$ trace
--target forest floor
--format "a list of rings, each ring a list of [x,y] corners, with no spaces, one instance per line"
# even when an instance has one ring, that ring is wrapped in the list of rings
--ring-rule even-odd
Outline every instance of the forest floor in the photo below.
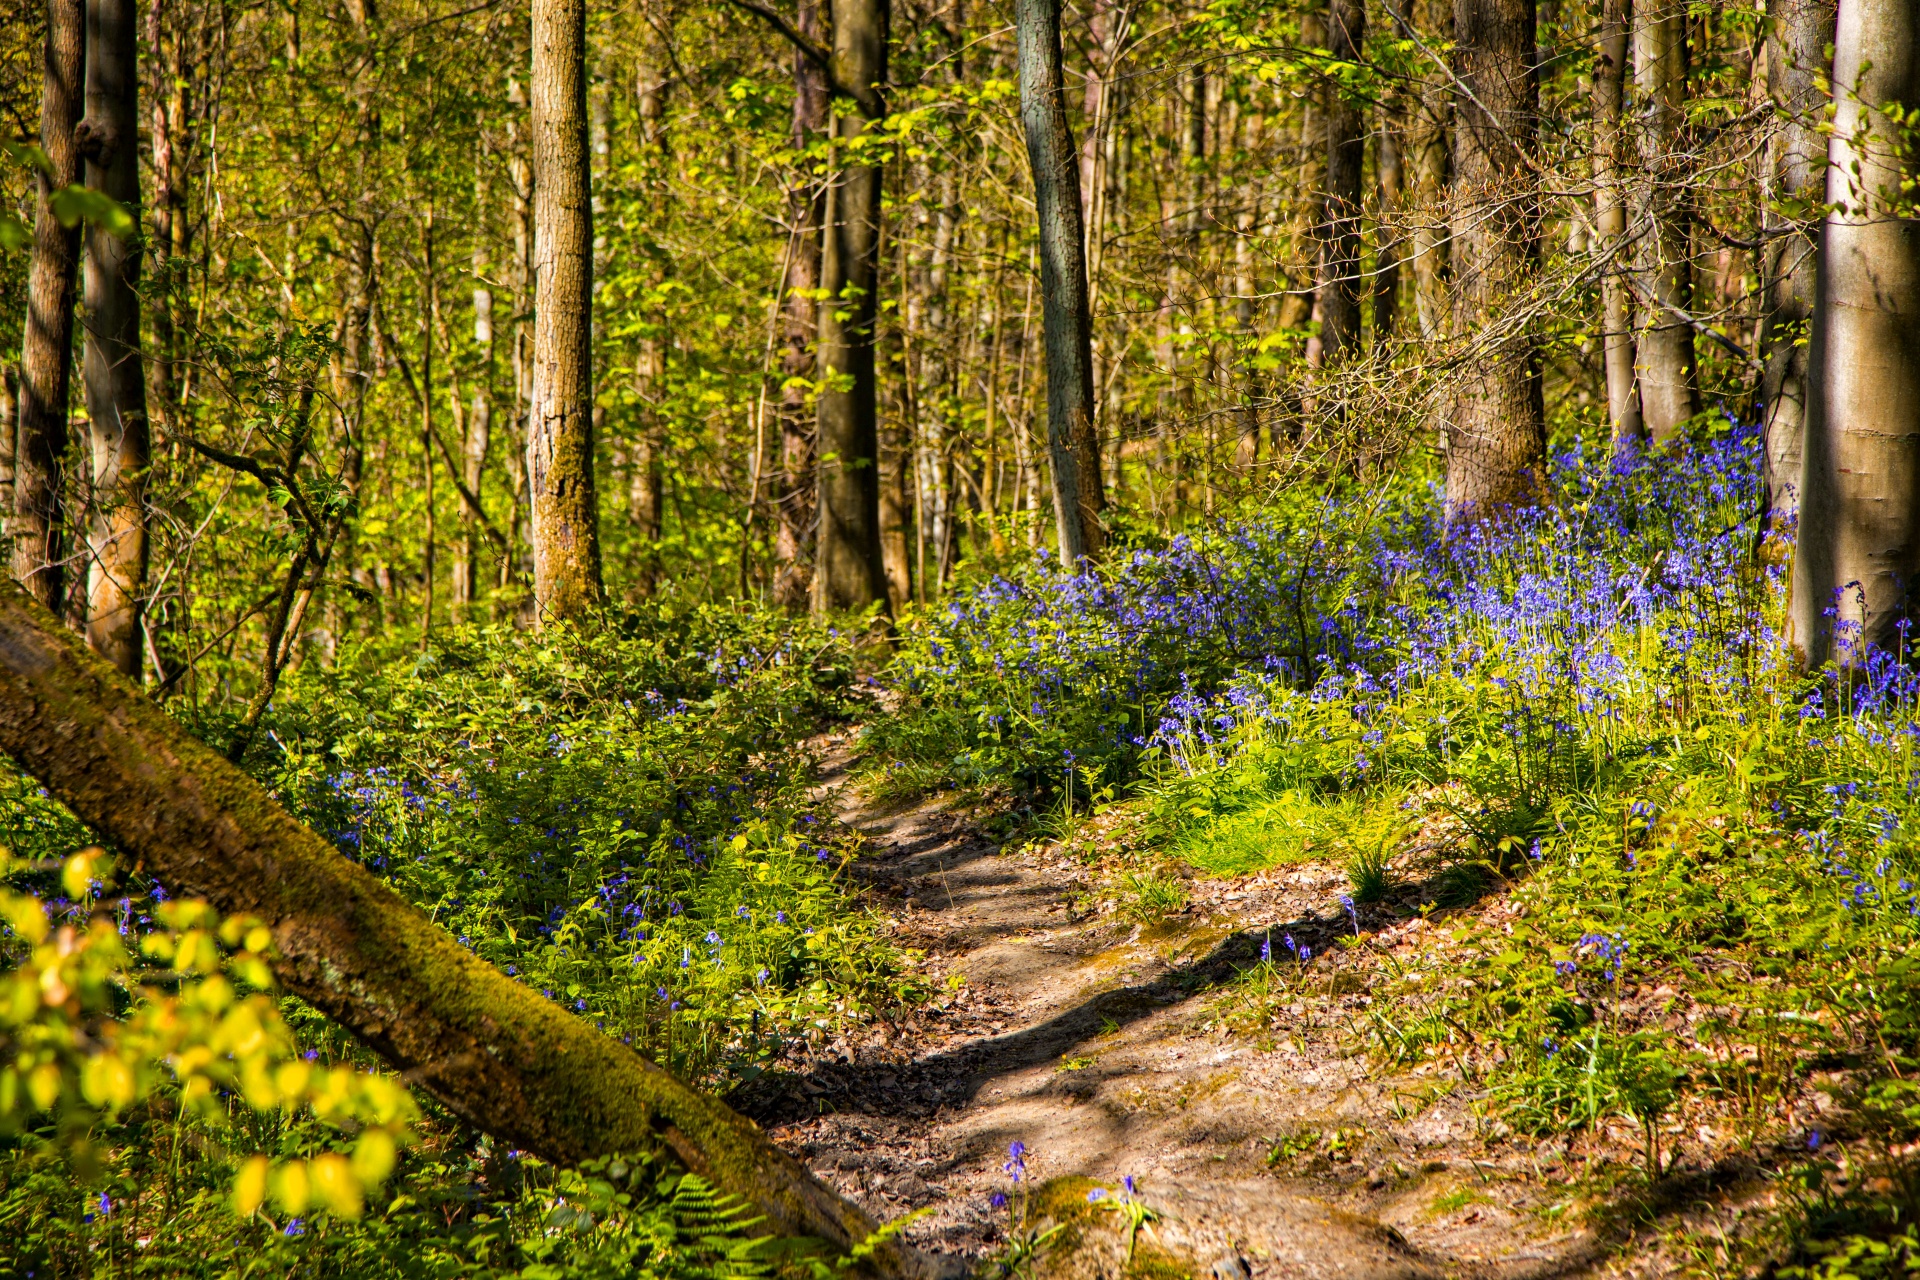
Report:
[[[909,1236],[925,1249],[978,1259],[1006,1251],[1010,1220],[991,1195],[1012,1189],[1003,1169],[1011,1142],[1026,1144],[1033,1223],[1065,1224],[1038,1268],[1045,1276],[1243,1279],[1674,1274],[1704,1262],[1698,1241],[1739,1233],[1741,1219],[1770,1210],[1758,1152],[1737,1154],[1703,1130],[1691,1162],[1679,1134],[1671,1173],[1648,1189],[1638,1133],[1623,1125],[1570,1138],[1522,1139],[1487,1119],[1470,1084],[1429,1067],[1385,1067],[1357,1044],[1372,973],[1393,960],[1429,964],[1442,913],[1420,912],[1417,884],[1350,919],[1338,903],[1346,881],[1338,867],[1308,862],[1239,878],[1190,880],[1186,908],[1150,926],[1098,907],[1102,892],[1086,859],[1054,842],[996,838],[992,810],[940,795],[890,806],[867,800],[849,778],[851,732],[824,739],[823,791],[868,842],[856,869],[903,944],[923,951],[940,992],[921,1011],[760,1077],[734,1099],[822,1177],[884,1219],[925,1209]],[[1262,1031],[1236,1030],[1227,983],[1258,960],[1262,939],[1290,937],[1318,955],[1313,983],[1262,1015]],[[1127,1266],[1121,1214],[1099,1212],[1085,1194],[1129,1174],[1160,1219],[1140,1233],[1136,1259]],[[1497,893],[1465,909],[1486,918],[1503,910]],[[1364,948],[1334,945],[1346,932],[1366,934]],[[1068,843],[1101,839],[1097,818]]]

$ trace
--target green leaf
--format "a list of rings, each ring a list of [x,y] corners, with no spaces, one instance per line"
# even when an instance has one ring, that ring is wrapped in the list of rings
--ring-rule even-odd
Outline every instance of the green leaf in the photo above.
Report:
[[[63,226],[71,227],[83,220],[99,225],[117,237],[125,239],[135,234],[135,221],[128,209],[118,201],[96,189],[76,184],[54,192],[50,201],[52,210]]]

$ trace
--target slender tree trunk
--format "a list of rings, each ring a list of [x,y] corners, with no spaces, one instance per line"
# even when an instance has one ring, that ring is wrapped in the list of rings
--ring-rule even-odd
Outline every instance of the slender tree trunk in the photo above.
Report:
[[[1447,448],[1447,507],[1450,522],[1481,520],[1543,496],[1544,427],[1537,338],[1531,322],[1516,313],[1532,288],[1539,265],[1539,177],[1531,167],[1538,106],[1534,0],[1455,0],[1454,59],[1460,85],[1454,105],[1453,305],[1455,333],[1478,336],[1479,345],[1463,373]]]
[[[1688,186],[1694,177],[1694,160],[1683,152],[1687,69],[1687,0],[1638,0],[1633,9],[1633,68],[1642,170],[1642,206],[1647,228],[1641,242],[1640,289],[1644,307],[1637,350],[1641,405],[1645,425],[1656,445],[1670,442],[1700,407],[1691,319],[1692,279]]]
[[[1827,96],[1823,87],[1826,49],[1833,39],[1835,8],[1833,0],[1770,0],[1767,36],[1768,80],[1778,118],[1770,149],[1764,226],[1777,237],[1768,243],[1762,262],[1764,288],[1762,406],[1771,513],[1778,520],[1790,519],[1798,509],[1802,453],[1808,403],[1809,326],[1813,315],[1819,222],[1818,207],[1824,199],[1826,148],[1819,131]]]
[[[819,307],[817,359],[822,386],[816,398],[818,455],[816,462],[818,525],[813,604],[815,613],[885,606],[888,597],[880,538],[875,325],[877,314],[883,171],[877,164],[856,162],[849,146],[885,112],[879,93],[887,74],[889,0],[840,0],[833,10],[832,62],[835,80],[860,96],[859,115],[835,114],[836,160],[827,196],[822,276],[826,297]]]
[[[1449,328],[1450,304],[1447,294],[1451,252],[1450,233],[1446,213],[1450,150],[1449,137],[1453,111],[1450,83],[1441,68],[1425,66],[1418,87],[1418,99],[1408,129],[1409,168],[1415,221],[1411,233],[1410,265],[1414,281],[1414,298],[1420,336],[1429,342],[1446,336]],[[1435,40],[1451,27],[1445,0],[1413,0],[1413,28],[1425,39]]]
[[[192,736],[142,693],[60,633],[56,621],[14,585],[0,586],[0,747],[93,830],[183,896],[202,897],[222,913],[259,917],[275,934],[274,974],[287,991],[309,1002],[473,1127],[559,1164],[665,1147],[686,1166],[746,1201],[771,1233],[817,1237],[844,1251],[873,1233],[871,1217],[824,1186],[750,1123],[468,952],[382,882],[292,819],[263,789]],[[894,1238],[880,1243],[871,1263],[882,1276],[931,1276],[933,1265]]]
[[[140,332],[139,278],[142,249],[138,235],[123,239],[95,222],[86,227],[84,297],[87,318],[84,363],[93,472],[87,634],[89,643],[122,673],[136,679],[143,665],[142,612],[149,557],[145,503],[150,447]],[[86,116],[75,131],[88,184],[120,202],[139,219],[137,68],[138,9],[133,0],[87,0]]]
[[[438,302],[433,209],[429,201],[425,206],[422,230],[422,244],[425,275],[423,292],[420,427],[422,455],[422,498],[425,516],[425,536],[423,550],[423,589],[420,626],[422,649],[427,646],[432,629],[435,602],[437,530],[435,500],[435,482],[437,470],[432,412],[433,400],[434,346],[438,315]]]
[[[493,292],[486,282],[487,264],[483,238],[476,237],[473,249],[473,288],[474,338],[480,361],[462,443],[461,457],[462,479],[468,493],[478,500],[481,494],[492,429],[492,383],[495,361]],[[453,567],[452,584],[453,605],[457,619],[470,621],[473,604],[481,592],[480,535],[477,515],[463,507],[460,552]],[[479,207],[486,207],[484,190],[477,192]]]
[[[44,606],[57,614],[63,610],[65,517],[63,463],[67,449],[72,337],[80,229],[63,227],[51,211],[51,193],[80,180],[80,158],[74,134],[84,107],[85,0],[48,0],[39,143],[50,161],[51,172],[38,175],[16,422],[12,572]]]
[[[1364,114],[1336,82],[1326,85],[1326,197],[1317,292],[1321,311],[1319,359],[1325,365],[1339,364],[1357,351],[1361,337],[1361,225],[1365,148]],[[1363,0],[1330,0],[1327,25],[1329,55],[1342,63],[1358,63],[1362,55],[1365,14]]]
[[[1016,0],[1022,117],[1034,183],[1039,227],[1043,329],[1047,372],[1048,428],[1058,544],[1063,563],[1076,564],[1099,553],[1103,545],[1101,477],[1094,427],[1091,341],[1079,172],[1066,112],[1059,30],[1059,0]]]
[[[1382,107],[1380,126],[1376,135],[1376,173],[1379,192],[1376,256],[1372,294],[1373,308],[1372,350],[1384,357],[1388,352],[1398,324],[1403,244],[1400,228],[1404,218],[1405,192],[1402,156],[1403,118],[1397,97]]]
[[[1910,217],[1912,185],[1920,176],[1900,120],[1920,110],[1920,14],[1910,0],[1843,0],[1838,7],[1832,77],[1836,104],[1827,154],[1825,219],[1818,259],[1802,493],[1788,619],[1788,638],[1810,667],[1835,659],[1852,666],[1864,661],[1867,645],[1891,649],[1909,644],[1902,626],[1916,615],[1912,584],[1920,578],[1920,219]]]
[[[527,431],[527,470],[531,496],[531,537],[534,555],[534,603],[540,623],[577,618],[598,604],[602,593],[594,472],[591,328],[592,220],[586,110],[585,0],[534,0],[531,78],[533,190],[535,233],[535,319],[532,402]]]
[[[814,417],[810,385],[814,376],[818,305],[815,292],[820,286],[823,193],[811,179],[797,180],[789,196],[788,213],[792,242],[787,261],[780,409],[781,465],[773,595],[776,604],[790,613],[802,612],[811,600],[815,514]],[[827,128],[827,92],[818,67],[801,52],[793,53],[794,100],[791,130],[795,150],[809,146]],[[795,27],[804,38],[818,43],[823,29],[820,0],[800,0]]]
[[[1626,274],[1626,223],[1622,168],[1623,154],[1622,106],[1633,0],[1602,0],[1599,35],[1592,77],[1595,254],[1601,275],[1602,344],[1609,425],[1616,455],[1636,450],[1645,437],[1636,372],[1631,290]]]

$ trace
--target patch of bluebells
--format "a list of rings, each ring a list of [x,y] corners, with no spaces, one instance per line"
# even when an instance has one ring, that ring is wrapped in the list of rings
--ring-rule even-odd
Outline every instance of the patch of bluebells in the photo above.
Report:
[[[1154,747],[1173,755],[1227,741],[1245,723],[1284,716],[1296,697],[1349,703],[1363,722],[1413,688],[1438,678],[1478,678],[1507,702],[1512,732],[1549,740],[1572,733],[1603,733],[1650,678],[1676,687],[1741,685],[1780,650],[1762,604],[1783,585],[1779,569],[1749,573],[1762,481],[1758,433],[1734,428],[1679,461],[1649,455],[1622,465],[1603,450],[1571,449],[1550,460],[1554,504],[1471,529],[1445,530],[1439,493],[1405,486],[1312,501],[1238,523],[1218,521],[1091,569],[1069,573],[1043,555],[1024,575],[992,579],[929,618],[902,651],[896,675],[919,701],[882,734],[896,750],[963,759],[1040,782],[1069,771],[1124,779]],[[1856,695],[1869,700],[1911,696],[1915,679],[1881,663]],[[1363,732],[1351,768],[1360,776],[1375,767],[1381,738]],[[1643,661],[1642,638],[1660,640],[1652,669]]]

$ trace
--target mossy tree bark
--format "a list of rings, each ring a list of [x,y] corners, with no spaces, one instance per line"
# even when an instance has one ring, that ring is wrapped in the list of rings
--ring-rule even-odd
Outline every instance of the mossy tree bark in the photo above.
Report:
[[[1538,125],[1535,0],[1455,0],[1454,200],[1452,204],[1453,332],[1480,342],[1463,377],[1448,438],[1446,495],[1449,521],[1484,519],[1514,505],[1535,502],[1544,494],[1544,430],[1537,335],[1527,305],[1539,270],[1540,181],[1531,154]]]
[[[503,1141],[559,1163],[660,1148],[766,1216],[766,1229],[846,1247],[874,1231],[872,1219],[817,1181],[747,1121],[473,956],[373,876],[298,823],[258,785],[192,736],[133,685],[78,645],[17,583],[0,584],[0,748],[102,837],[180,894],[204,898],[222,912],[257,917],[272,929],[278,954],[274,970],[283,987],[327,1014],[460,1118]],[[891,1240],[875,1259],[888,1275],[925,1275],[929,1261]]]
[[[1920,220],[1911,216],[1911,184],[1919,177],[1902,121],[1920,110],[1920,13],[1910,0],[1843,0],[1838,7],[1832,77],[1835,107],[1827,154],[1825,219],[1818,260],[1801,503],[1788,618],[1790,641],[1808,664],[1864,661],[1866,646],[1912,646],[1901,626],[1916,614],[1913,584],[1920,579]]]
[[[141,240],[137,232],[123,238],[98,222],[87,224],[84,241],[85,338],[83,372],[89,421],[92,482],[89,552],[91,563],[86,630],[89,643],[122,673],[137,678],[143,663],[142,620],[149,554],[145,504],[150,442],[140,331]],[[134,0],[86,0],[86,115],[75,132],[87,184],[124,205],[139,226],[137,6]]]
[[[37,600],[58,613],[64,604],[65,579],[63,563],[64,515],[62,466],[67,446],[76,271],[80,230],[62,226],[51,209],[52,192],[77,182],[81,173],[75,131],[83,110],[85,0],[48,0],[39,141],[50,162],[50,172],[38,176],[16,417],[14,503],[11,518],[13,576],[28,584]]]
[[[1099,554],[1103,544],[1101,472],[1095,430],[1089,300],[1079,167],[1066,110],[1060,39],[1060,0],[1018,0],[1016,7],[1021,113],[1034,184],[1039,228],[1044,347],[1047,379],[1049,449],[1059,554],[1064,562],[1074,565]]]
[[[535,273],[535,320],[531,401],[526,448],[530,490],[535,609],[541,623],[578,617],[601,602],[601,570],[594,468],[591,294],[593,241],[586,98],[585,0],[534,0],[532,20],[531,113]]]

